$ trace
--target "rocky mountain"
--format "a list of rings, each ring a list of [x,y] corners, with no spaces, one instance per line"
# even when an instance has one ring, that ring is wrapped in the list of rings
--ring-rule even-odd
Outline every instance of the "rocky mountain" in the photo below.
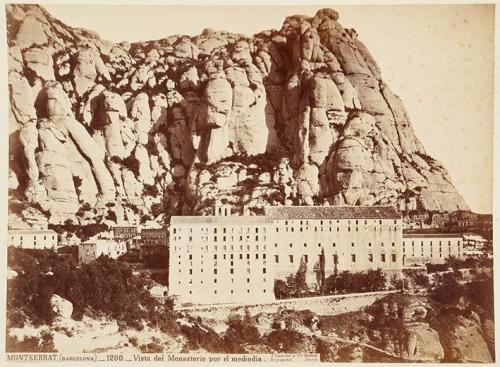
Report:
[[[11,217],[30,224],[61,223],[68,219],[82,223],[100,217],[102,221],[125,223],[176,213],[204,212],[215,199],[224,199],[237,207],[258,213],[266,204],[327,205],[394,205],[403,210],[443,211],[468,210],[468,206],[454,187],[444,166],[429,156],[415,134],[402,102],[383,81],[379,67],[353,29],[344,28],[339,22],[338,12],[324,8],[313,16],[295,15],[286,18],[280,30],[269,30],[250,36],[206,29],[198,36],[173,35],[159,40],[135,43],[106,41],[93,31],[66,26],[38,5],[6,5],[9,53],[10,131],[10,163],[9,180]]]

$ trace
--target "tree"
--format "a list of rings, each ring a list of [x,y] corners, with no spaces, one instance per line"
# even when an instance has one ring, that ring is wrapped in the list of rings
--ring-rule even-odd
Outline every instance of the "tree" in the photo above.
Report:
[[[378,270],[373,270],[371,269],[367,271],[366,276],[366,281],[365,290],[374,291],[379,291],[385,289],[386,280],[385,276],[380,268],[376,269]]]
[[[431,297],[434,301],[445,304],[456,304],[460,298],[464,295],[464,290],[458,282],[455,277],[454,273],[445,273],[445,274],[438,276],[436,280],[437,286],[432,290]]]
[[[317,285],[318,283],[318,288],[321,294],[324,294],[325,274],[325,257],[324,248],[322,248],[318,261],[315,265],[314,267],[314,271],[316,275]]]
[[[295,275],[294,279],[295,285],[295,295],[299,297],[301,296],[308,291],[307,282],[306,283],[307,264],[304,257],[302,257],[301,260],[298,271]]]
[[[290,293],[287,284],[284,280],[280,279],[276,279],[274,285],[274,292],[275,296],[277,299],[288,298],[290,297]]]

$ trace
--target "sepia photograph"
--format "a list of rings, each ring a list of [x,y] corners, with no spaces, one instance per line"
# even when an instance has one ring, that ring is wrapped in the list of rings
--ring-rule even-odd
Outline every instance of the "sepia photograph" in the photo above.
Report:
[[[4,149],[2,156],[2,193],[9,211],[2,225],[4,345],[0,364],[28,362],[85,362],[104,365],[113,362],[215,363],[360,362],[495,363],[493,231],[495,4],[294,5],[285,3],[260,5],[208,5],[138,4],[124,2],[101,4],[4,3],[3,69]]]

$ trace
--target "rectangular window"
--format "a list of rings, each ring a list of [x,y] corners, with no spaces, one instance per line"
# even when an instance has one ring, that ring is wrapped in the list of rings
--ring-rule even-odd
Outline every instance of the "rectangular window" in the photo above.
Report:
[[[331,244],[334,246],[332,247],[336,247],[336,243]]]
[[[392,262],[396,262],[396,254],[392,254],[391,256],[391,260]]]
[[[217,272],[217,268],[214,268],[214,273],[216,276]]]
[[[265,275],[266,271],[266,268],[263,268],[263,272]]]
[[[257,259],[259,258],[259,254],[257,252],[255,255],[256,260]]]
[[[248,261],[250,258],[250,254],[249,255],[248,252],[246,257]]]
[[[230,268],[230,274],[233,274],[234,273],[234,269],[232,268]]]
[[[192,275],[193,271],[192,273],[192,269],[189,269],[189,274]]]
[[[279,263],[279,255],[274,255],[274,257],[275,263]]]
[[[214,254],[214,258],[216,261],[217,257],[217,254]]]
[[[305,263],[306,262],[307,264],[308,260],[308,255],[303,255]]]
[[[369,262],[373,262],[373,254],[368,254],[368,258]]]
[[[384,262],[386,261],[386,257],[385,254],[381,254],[381,261]]]
[[[356,255],[355,254],[351,254],[351,262],[355,263],[356,261]]]
[[[338,255],[336,254],[334,255],[333,256],[333,260],[334,264],[338,264]]]
[[[293,255],[289,255],[289,262],[292,263],[293,263]]]

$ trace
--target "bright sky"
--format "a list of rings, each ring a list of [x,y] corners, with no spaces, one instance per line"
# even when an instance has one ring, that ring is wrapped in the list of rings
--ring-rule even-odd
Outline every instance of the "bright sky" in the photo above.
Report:
[[[417,135],[430,155],[444,163],[455,185],[475,212],[492,213],[493,97],[494,25],[494,5],[341,6],[333,5],[340,15],[340,22],[346,27],[355,29],[381,67],[383,77],[394,93],[401,97],[406,107]],[[48,11],[68,25],[87,28],[99,32],[102,38],[114,41],[133,41],[158,39],[174,34],[197,35],[206,27],[250,35],[268,29],[279,29],[287,15],[302,14],[313,16],[318,9],[326,6],[249,6],[231,7],[139,5],[44,5]]]

